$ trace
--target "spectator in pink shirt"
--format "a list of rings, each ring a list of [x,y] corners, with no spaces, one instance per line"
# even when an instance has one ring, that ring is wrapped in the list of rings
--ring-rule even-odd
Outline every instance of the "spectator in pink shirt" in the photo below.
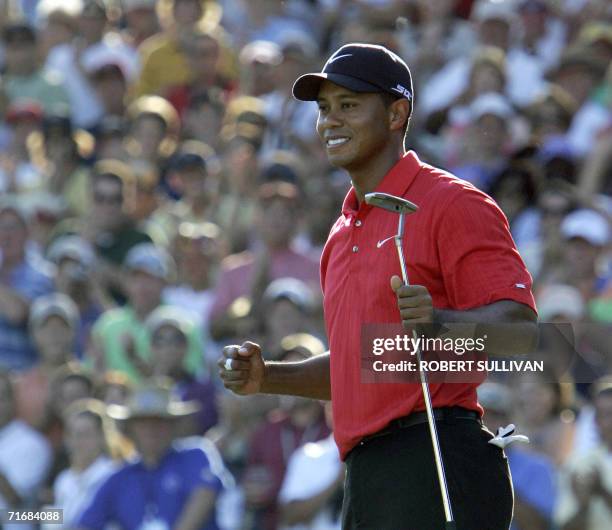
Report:
[[[255,224],[257,240],[256,249],[229,256],[223,263],[211,312],[211,334],[218,339],[232,336],[235,332],[235,315],[232,315],[232,306],[239,298],[244,298],[251,309],[250,314],[255,315],[255,310],[267,285],[272,281],[279,278],[290,277],[296,278],[304,282],[316,292],[320,292],[319,281],[319,267],[317,262],[309,256],[295,250],[291,246],[299,221],[299,200],[297,187],[287,182],[270,182],[262,185],[259,190]]]

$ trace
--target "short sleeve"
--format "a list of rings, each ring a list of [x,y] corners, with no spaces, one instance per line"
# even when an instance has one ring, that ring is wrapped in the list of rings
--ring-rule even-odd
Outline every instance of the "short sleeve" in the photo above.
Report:
[[[490,304],[503,299],[513,300],[527,305],[535,310],[535,304],[531,290],[532,278],[517,250],[511,235],[506,217],[493,200],[485,194],[474,188],[467,186],[458,189],[445,204],[440,204],[439,211],[436,217],[434,234],[437,246],[444,286],[453,309],[465,310]]]
[[[183,480],[186,488],[190,491],[200,488],[210,489],[218,493],[223,489],[222,481],[217,472],[213,467],[207,454],[203,449],[196,448],[183,452],[185,476]]]
[[[28,264],[26,271],[23,276],[12,286],[16,292],[28,301],[31,302],[37,298],[52,293],[53,291],[53,282],[51,277],[46,270],[41,270],[32,267]]]
[[[321,446],[322,442],[305,444],[291,455],[279,495],[279,502],[284,503],[309,499],[318,494],[331,485],[337,478],[341,468],[341,463],[335,445],[331,454],[322,450]]]
[[[294,453],[289,462],[288,466],[279,495],[279,502],[286,503],[307,499],[321,492],[332,482],[324,471],[317,468],[317,462],[310,459],[306,456],[302,449]]]

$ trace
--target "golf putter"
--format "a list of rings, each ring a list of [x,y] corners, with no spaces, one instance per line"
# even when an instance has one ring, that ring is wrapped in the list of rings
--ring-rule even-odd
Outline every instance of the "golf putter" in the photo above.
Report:
[[[457,530],[453,516],[443,462],[431,400],[426,373],[419,369],[419,374],[426,410],[439,483],[445,515],[445,530]],[[408,200],[392,195],[380,192],[374,192],[365,195],[365,200],[367,204],[395,213],[399,214],[398,230],[394,238],[398,254],[404,286],[409,284],[402,242],[405,225],[405,215],[418,211],[418,206]],[[416,348],[416,355],[419,368],[422,358],[420,348]],[[413,337],[417,339],[416,330],[413,330]]]

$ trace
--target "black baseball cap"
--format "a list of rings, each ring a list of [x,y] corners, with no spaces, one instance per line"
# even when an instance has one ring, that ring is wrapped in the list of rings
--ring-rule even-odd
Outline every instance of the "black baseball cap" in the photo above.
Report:
[[[321,84],[325,79],[332,82],[355,92],[372,93],[384,92],[399,98],[413,99],[413,88],[411,74],[408,66],[398,55],[383,46],[359,43],[351,43],[341,47],[327,60],[321,73],[311,73],[300,76],[293,86],[293,94],[296,99],[304,101],[313,101],[317,99]]]
[[[205,171],[207,167],[205,158],[201,155],[197,153],[191,152],[184,152],[176,155],[170,164],[172,169],[176,171],[181,171],[187,169],[196,169],[200,170]]]

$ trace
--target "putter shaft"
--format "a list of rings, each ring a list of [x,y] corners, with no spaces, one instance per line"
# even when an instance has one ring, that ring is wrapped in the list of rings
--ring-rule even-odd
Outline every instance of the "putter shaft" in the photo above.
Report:
[[[416,347],[416,356],[419,369],[419,374],[428,420],[430,434],[434,448],[434,456],[439,482],[445,515],[446,523],[446,530],[450,530],[455,528],[454,520],[442,456],[433,410],[426,372],[420,369],[422,358],[420,347]],[[398,233],[394,238],[398,254],[403,281],[404,285],[409,285],[406,262],[404,257],[402,240],[404,229],[404,213],[400,213]],[[414,343],[418,345],[418,338],[416,329],[413,329],[412,333],[415,340]]]

